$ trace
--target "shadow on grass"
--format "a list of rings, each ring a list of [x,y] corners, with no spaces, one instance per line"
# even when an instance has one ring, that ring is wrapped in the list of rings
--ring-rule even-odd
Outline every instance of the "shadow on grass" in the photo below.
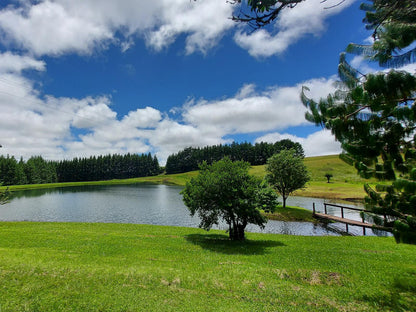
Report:
[[[363,299],[368,302],[370,302],[377,306],[380,306],[386,309],[393,311],[414,311],[416,304],[416,271],[409,271],[399,276],[395,277],[392,287],[385,292],[381,295],[373,296],[365,296]]]
[[[205,249],[216,252],[226,254],[232,254],[255,255],[263,254],[267,253],[267,249],[274,247],[285,246],[285,244],[276,241],[266,240],[256,240],[234,241],[230,240],[227,235],[215,234],[190,234],[185,236],[186,240]]]

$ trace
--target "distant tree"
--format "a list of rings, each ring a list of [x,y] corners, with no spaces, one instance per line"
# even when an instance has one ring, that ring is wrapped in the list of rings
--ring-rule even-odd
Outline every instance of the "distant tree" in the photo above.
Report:
[[[310,178],[306,167],[303,161],[303,157],[296,156],[295,151],[293,150],[284,150],[279,153],[272,156],[268,161],[266,167],[266,179],[271,185],[274,188],[279,192],[283,200],[283,206],[285,209],[288,196],[297,190],[304,187]]]
[[[326,173],[325,176],[327,180],[327,183],[330,183],[330,179],[334,176],[330,173]]]
[[[201,164],[199,175],[192,179],[186,185],[184,189],[181,193],[185,204],[189,209],[192,216],[197,213],[201,220],[200,227],[209,230],[214,224],[218,224],[220,220],[224,220],[228,225],[229,237],[233,240],[245,240],[245,227],[250,223],[263,227],[267,220],[260,212],[258,208],[258,195],[259,181],[253,176],[249,175],[248,171],[250,166],[247,162],[239,161],[233,162],[227,157],[210,165],[205,162]]]

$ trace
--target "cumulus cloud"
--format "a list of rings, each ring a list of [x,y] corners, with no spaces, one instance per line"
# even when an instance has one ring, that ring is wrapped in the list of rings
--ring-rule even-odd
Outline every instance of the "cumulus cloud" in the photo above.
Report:
[[[288,139],[299,143],[303,146],[305,153],[306,157],[316,156],[337,154],[341,154],[341,144],[335,140],[335,138],[329,130],[324,129],[313,133],[304,138],[289,134],[281,134],[277,132],[273,133],[269,133],[256,139],[255,141],[256,143],[263,142],[273,143],[284,139]]]
[[[48,1],[44,1],[28,6],[16,8],[7,7],[0,12],[0,26],[6,34],[16,45],[34,53],[38,55],[48,54],[57,55],[67,52],[74,52],[89,53],[94,47],[98,43],[104,40],[112,39],[113,35],[108,25],[97,23],[93,20],[85,19],[82,15],[72,14],[60,3]]]
[[[23,56],[11,53],[12,52],[5,52],[0,54],[0,73],[20,73],[24,70],[31,70],[29,69],[40,71],[44,71],[46,68],[46,63],[43,61],[37,60],[29,56]]]
[[[105,48],[110,44],[120,45],[121,51],[125,52],[133,45],[136,38],[143,38],[149,48],[159,51],[168,47],[181,35],[185,35],[185,53],[206,52],[217,44],[229,29],[239,29],[235,35],[235,42],[254,56],[268,56],[285,51],[287,47],[306,35],[320,35],[326,28],[325,19],[340,12],[351,4],[354,0],[347,0],[340,5],[330,9],[323,8],[339,1],[331,0],[323,3],[319,0],[311,0],[299,3],[294,10],[288,9],[282,13],[276,23],[275,31],[269,32],[264,29],[250,33],[245,32],[229,19],[238,7],[225,1],[212,0],[194,1],[172,0],[156,0],[152,1],[132,0],[115,1],[111,0],[44,0],[21,3],[18,5],[10,5],[0,10],[0,29],[5,39],[12,45],[38,56],[47,55],[58,56],[67,53],[91,54],[97,49]]]
[[[334,79],[314,79],[289,87],[282,87],[276,86],[260,93],[255,93],[253,85],[246,85],[237,93],[236,97],[214,101],[208,101],[203,99],[198,101],[192,101],[185,105],[183,115],[184,121],[200,129],[207,131],[214,131],[222,135],[240,133],[250,133],[283,129],[292,126],[297,126],[306,123],[304,116],[306,109],[300,101],[300,93],[303,86],[308,86],[311,91],[308,96],[315,99],[325,96],[334,90],[333,83]]]
[[[171,44],[179,34],[187,34],[185,52],[205,51],[215,45],[227,29],[235,25],[227,18],[232,15],[233,6],[229,4],[215,0],[196,1],[168,0],[160,0],[148,2],[139,0],[127,0],[121,1],[103,0],[99,1],[95,0],[47,0],[28,3],[19,7],[8,6],[0,11],[0,28],[9,42],[36,55],[51,55],[58,56],[65,53],[75,52],[88,55],[98,48],[104,47],[110,43],[119,44],[122,51],[126,51],[133,43],[131,36],[140,36],[144,38],[149,46],[158,51]]]
[[[255,57],[267,57],[284,52],[290,45],[295,43],[304,36],[309,35],[320,36],[326,29],[325,20],[330,16],[337,14],[353,3],[356,0],[347,0],[339,5],[326,10],[326,8],[341,1],[336,0],[325,1],[324,3],[320,0],[311,0],[299,3],[295,9],[287,9],[280,15],[275,24],[275,29],[270,32],[264,29],[249,33],[241,31],[237,32],[234,38],[235,42],[243,48],[248,50],[249,54]]]

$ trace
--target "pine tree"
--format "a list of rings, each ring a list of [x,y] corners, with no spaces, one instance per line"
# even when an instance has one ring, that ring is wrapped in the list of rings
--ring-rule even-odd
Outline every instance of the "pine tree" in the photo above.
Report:
[[[381,180],[393,180],[392,185],[378,184],[375,190],[365,184],[366,197],[364,206],[375,213],[386,215],[387,219],[383,221],[385,226],[391,226],[397,242],[416,243],[416,104],[416,76],[407,72],[394,70],[363,75],[347,63],[345,54],[341,54],[339,68],[340,81],[336,92],[317,102],[306,97],[304,88],[301,97],[303,102],[309,109],[305,119],[331,130],[337,140],[341,142],[344,153],[340,156],[347,162],[354,165],[364,178],[375,177]],[[370,4],[365,4],[361,7],[366,10],[367,14],[364,20],[368,28],[373,30],[374,43],[370,46],[349,45],[347,51],[362,54],[370,60],[378,61],[382,66],[395,67],[408,63],[415,62],[415,50],[412,46],[416,39],[416,7],[414,1],[407,0],[403,1],[375,0]]]

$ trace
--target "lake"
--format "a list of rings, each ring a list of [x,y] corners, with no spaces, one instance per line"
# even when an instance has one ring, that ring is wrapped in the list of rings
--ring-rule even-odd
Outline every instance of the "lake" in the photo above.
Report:
[[[200,219],[196,216],[191,217],[187,208],[183,203],[180,193],[182,187],[174,186],[147,184],[137,184],[133,185],[88,186],[42,189],[14,192],[10,203],[0,206],[0,221],[73,222],[129,223],[192,227],[197,227]],[[305,222],[284,222],[270,220],[264,229],[251,225],[247,226],[247,231],[252,232],[315,236],[326,235],[338,235],[345,230],[345,225],[339,224],[324,225]],[[288,197],[287,205],[299,206],[312,210],[312,204],[316,204],[317,210],[323,210],[323,203],[328,201],[321,199],[301,197]],[[350,232],[356,235],[362,235],[362,228],[350,226]],[[367,230],[367,235],[389,235],[385,232],[375,233],[371,230]],[[351,212],[347,217],[359,219],[357,213]],[[223,229],[228,228],[224,223],[215,228]],[[350,207],[357,207],[355,204]]]

